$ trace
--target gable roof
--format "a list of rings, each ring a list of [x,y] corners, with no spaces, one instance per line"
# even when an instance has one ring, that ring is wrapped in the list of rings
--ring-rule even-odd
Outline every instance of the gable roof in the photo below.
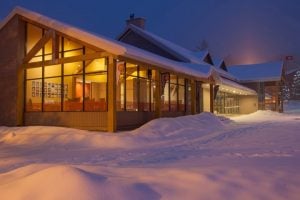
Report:
[[[113,40],[105,37],[103,36],[99,36],[82,30],[50,18],[35,12],[26,9],[21,7],[15,7],[11,13],[0,23],[0,29],[2,29],[5,25],[9,21],[16,15],[19,15],[30,20],[44,25],[57,31],[78,39],[94,46],[97,46],[104,50],[117,55],[126,53],[126,49],[124,47]]]
[[[160,47],[168,52],[174,56],[184,61],[184,62],[188,62],[200,64],[203,64],[206,57],[210,53],[207,51],[201,51],[195,52],[191,51],[171,42],[156,35],[138,27],[132,24],[129,24],[121,35],[116,38],[121,41],[123,37],[125,37],[128,32],[132,31],[138,34],[144,38]]]
[[[158,65],[160,67],[187,75],[197,78],[202,78],[207,79],[211,74],[212,69],[209,64],[203,63],[197,65],[193,64],[178,62],[168,59],[144,50],[112,39],[92,33],[83,30],[69,25],[58,21],[35,12],[26,9],[21,7],[16,7],[4,20],[0,22],[0,29],[2,29],[14,16],[18,15],[23,17],[29,20],[43,25],[64,34],[77,39],[88,44],[90,44],[104,50],[117,56],[122,56],[138,60],[147,63],[154,65]]]
[[[50,18],[37,13],[20,7],[16,7],[4,20],[0,22],[0,29],[2,29],[11,19],[17,15],[21,16],[30,21],[32,21],[45,26],[83,42],[99,48],[117,56],[121,56],[137,60],[146,63],[153,65],[156,65],[161,68],[194,77],[197,79],[208,79],[212,76],[218,78],[219,75],[224,75],[232,77],[233,76],[225,72],[219,72],[223,71],[214,67],[197,59],[196,60],[197,62],[188,63],[175,61],[144,50],[109,38],[85,31]],[[236,87],[237,82],[232,85]],[[177,45],[174,44],[175,49]],[[183,49],[183,51],[189,51],[184,49]]]
[[[257,64],[241,65],[230,66],[228,67],[227,68],[230,73],[237,77],[239,81],[244,82],[259,82],[276,81],[280,81],[282,77],[283,67],[283,62],[281,61],[279,62],[273,62]]]

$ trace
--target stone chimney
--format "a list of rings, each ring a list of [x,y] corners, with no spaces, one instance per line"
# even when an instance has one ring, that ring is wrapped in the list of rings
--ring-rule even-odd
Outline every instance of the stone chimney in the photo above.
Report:
[[[126,20],[127,27],[129,24],[132,24],[140,28],[145,29],[145,22],[146,22],[145,18],[140,17],[136,18],[135,18],[134,14],[130,14],[130,18]]]

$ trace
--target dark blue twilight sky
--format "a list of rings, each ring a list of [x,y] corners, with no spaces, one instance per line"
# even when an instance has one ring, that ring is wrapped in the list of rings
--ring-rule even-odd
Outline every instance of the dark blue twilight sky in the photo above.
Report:
[[[124,29],[125,21],[128,17],[130,13],[135,13],[135,16],[141,16],[147,19],[146,29],[178,44],[190,49],[194,49],[202,43],[203,39],[207,41],[211,53],[215,56],[226,58],[234,64],[241,63],[254,63],[278,59],[287,55],[300,56],[300,0],[294,0],[185,0],[93,0],[84,0],[80,1],[70,0],[54,0],[50,1],[32,0],[0,0],[0,18],[1,20],[17,5],[27,8],[63,22],[103,35],[114,38]]]

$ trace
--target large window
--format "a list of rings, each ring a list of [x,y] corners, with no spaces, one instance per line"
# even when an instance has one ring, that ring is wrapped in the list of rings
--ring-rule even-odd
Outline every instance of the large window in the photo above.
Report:
[[[149,68],[145,66],[140,66],[132,63],[118,62],[117,65],[117,110],[120,111],[154,111],[155,107],[154,100],[154,94],[156,86],[157,85],[154,80],[153,71]]]
[[[43,92],[43,105],[44,111],[61,111],[61,103],[62,85],[61,80],[62,82],[61,73],[61,65],[55,65],[53,66],[48,66],[44,67],[44,78],[42,83],[43,87],[42,94]]]
[[[34,68],[26,70],[26,78],[27,76],[26,85],[26,110],[29,111],[41,111],[42,109],[42,85],[43,81],[42,76],[42,67],[37,67],[39,68]]]
[[[161,76],[161,82],[162,86],[161,84],[162,90],[161,101],[161,105],[162,111],[170,111],[170,74],[168,73],[162,73]]]
[[[187,109],[185,108],[186,96],[186,86],[185,79],[181,77],[171,74],[167,73],[163,73],[161,74],[162,84],[162,94],[161,98],[162,102],[162,111],[178,111],[183,112]]]
[[[238,114],[239,112],[239,96],[236,94],[229,93],[218,91],[216,97],[214,101],[214,111],[218,114]]]
[[[30,68],[26,69],[26,111],[107,111],[107,58],[100,58],[98,59],[75,62],[49,66],[42,66],[34,68]],[[72,40],[58,35],[55,42],[59,45],[58,49],[60,58],[82,55],[96,52]],[[28,23],[27,26],[27,35],[26,52],[28,53],[44,35],[48,31]],[[29,62],[35,62],[51,60],[53,51],[52,44],[53,42],[51,38],[34,57]]]

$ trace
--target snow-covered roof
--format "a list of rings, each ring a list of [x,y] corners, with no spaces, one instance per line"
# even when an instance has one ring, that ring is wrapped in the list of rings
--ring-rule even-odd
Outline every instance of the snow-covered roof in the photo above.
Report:
[[[0,24],[0,29],[2,29],[5,24],[16,15],[20,15],[26,18],[51,28],[57,31],[78,39],[87,43],[100,47],[104,50],[117,55],[123,54],[127,51],[126,50],[123,46],[117,43],[116,41],[103,36],[96,35],[80,29],[69,25],[50,18],[35,12],[26,9],[21,7],[17,7],[13,9],[13,10]]]
[[[185,48],[182,47],[156,35],[138,27],[132,24],[129,24],[126,28],[124,32],[117,38],[121,38],[123,34],[130,30],[131,30],[147,39],[148,40],[162,48],[170,53],[176,57],[178,57],[189,62],[194,63],[203,64],[204,62],[205,57],[208,55],[208,51],[202,51],[194,52]]]
[[[283,61],[278,61],[280,62],[273,62],[257,64],[238,65],[232,66],[227,66],[228,72],[232,74],[236,77],[237,77],[239,81],[244,82],[257,82],[276,81],[280,81],[282,77],[283,65]]]
[[[175,61],[158,55],[135,47],[127,44],[123,44],[126,48],[125,56],[129,58],[136,59],[143,62],[147,63],[151,63],[153,65],[157,65],[166,69],[185,74],[191,76],[195,77],[208,79],[212,74],[214,70],[212,66],[208,64],[204,63],[200,64],[188,63]]]
[[[236,82],[225,78],[220,77],[217,81],[217,84],[221,85],[222,88],[220,88],[224,90],[222,91],[230,91],[239,95],[256,95],[257,93],[257,92]]]
[[[218,68],[222,68],[221,67],[224,62],[225,65],[224,59],[214,56],[212,58],[214,66]]]
[[[142,49],[96,34],[88,32],[83,30],[66,24],[42,15],[37,13],[20,7],[16,7],[0,24],[0,30],[4,27],[6,23],[16,15],[19,15],[30,20],[44,25],[59,32],[67,35],[74,38],[97,47],[104,50],[117,56],[121,56],[133,59],[153,65],[157,65],[158,67],[162,68],[194,77],[200,79],[207,79],[211,76],[218,76],[225,77],[234,80],[236,79],[228,73],[214,67],[195,58],[197,61],[189,63],[183,62],[178,62],[158,55]],[[187,54],[194,53],[165,40],[164,43],[168,43],[169,47],[173,46],[176,50],[180,50]],[[161,39],[162,41],[165,39]]]
[[[178,62],[163,57],[130,45],[108,38],[97,34],[91,33],[75,27],[66,24],[21,7],[17,7],[0,23],[0,29],[2,29],[5,24],[16,15],[20,15],[28,19],[44,25],[57,31],[65,34],[75,38],[84,42],[100,48],[108,52],[118,56],[123,56],[127,57],[148,63],[153,65],[157,65],[166,69],[171,70],[188,75],[198,78],[203,78],[207,79],[210,75],[211,69],[209,65],[203,62],[201,62],[196,66],[193,64]]]

